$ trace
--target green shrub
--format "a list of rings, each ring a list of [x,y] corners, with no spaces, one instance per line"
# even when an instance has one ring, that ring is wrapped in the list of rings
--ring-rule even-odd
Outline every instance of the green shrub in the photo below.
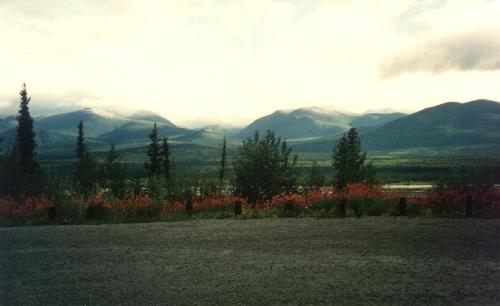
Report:
[[[337,208],[337,201],[332,199],[328,199],[328,200],[319,201],[315,202],[311,205],[311,209],[314,211],[321,210],[329,211],[338,209]]]

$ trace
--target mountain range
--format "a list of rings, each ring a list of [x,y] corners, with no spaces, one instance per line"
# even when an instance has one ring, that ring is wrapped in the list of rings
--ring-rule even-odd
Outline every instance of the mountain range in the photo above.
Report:
[[[330,108],[310,107],[286,111],[279,110],[267,116],[257,119],[241,131],[237,136],[244,137],[251,136],[256,130],[262,133],[270,129],[276,132],[279,136],[289,139],[306,139],[333,136],[338,135],[346,131],[352,127],[363,129],[379,127],[393,120],[406,116],[404,113],[372,113],[360,115],[356,114],[339,112]]]
[[[437,147],[482,146],[497,147],[500,153],[500,103],[487,100],[476,100],[465,103],[448,102],[410,114],[395,112],[354,114],[323,107],[312,107],[289,110],[278,110],[269,115],[259,118],[243,129],[225,129],[219,126],[208,126],[201,129],[189,129],[177,126],[169,120],[153,112],[140,112],[128,115],[121,115],[89,108],[42,117],[34,117],[34,124],[40,151],[65,150],[73,150],[78,122],[82,119],[88,143],[93,149],[106,149],[112,143],[125,148],[140,148],[146,146],[153,124],[157,123],[159,136],[168,137],[173,144],[192,144],[215,147],[220,146],[223,136],[228,137],[228,144],[236,146],[244,138],[251,136],[257,131],[263,133],[270,128],[279,136],[287,139],[294,149],[300,152],[329,152],[338,138],[351,127],[358,128],[364,149],[387,151],[421,147],[433,148]],[[10,147],[14,142],[17,123],[16,116],[5,116],[0,122],[0,137],[5,137],[0,147],[4,149]]]

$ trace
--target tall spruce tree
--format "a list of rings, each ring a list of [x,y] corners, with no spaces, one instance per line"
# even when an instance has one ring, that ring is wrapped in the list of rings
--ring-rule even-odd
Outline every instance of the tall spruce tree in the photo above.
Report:
[[[164,137],[162,138],[161,151],[161,170],[162,174],[167,181],[171,178],[171,174],[170,155],[171,155],[170,148],[168,141],[168,138]]]
[[[76,147],[77,158],[81,159],[84,155],[87,150],[84,138],[83,122],[80,119],[78,126],[77,146]]]
[[[224,136],[222,149],[221,162],[219,172],[219,184],[222,185],[225,174],[226,156],[226,139]]]
[[[81,120],[78,125],[78,133],[76,147],[76,152],[78,160],[75,166],[75,172],[74,176],[75,182],[75,186],[82,196],[86,198],[90,195],[95,186],[98,177],[97,170],[97,163],[94,158],[88,150],[85,143],[83,122]]]
[[[28,97],[25,83],[23,83],[20,93],[21,98],[19,112],[17,118],[18,124],[15,144],[20,170],[24,173],[33,174],[38,167],[38,163],[34,160],[37,153],[36,150],[37,145],[35,139],[35,133],[33,127],[33,120],[29,111],[29,103],[32,97]]]
[[[145,168],[149,171],[148,175],[151,177],[159,175],[161,170],[161,164],[160,147],[159,140],[157,132],[157,125],[155,121],[151,134],[149,136],[151,142],[148,147],[147,154],[150,160],[145,163]]]
[[[3,137],[0,137],[0,144],[3,140]],[[0,121],[2,120],[1,118]],[[1,153],[1,149],[0,151]]]
[[[343,190],[348,184],[358,182],[366,182],[371,183],[374,179],[373,169],[371,164],[365,164],[366,158],[366,153],[361,152],[361,141],[355,128],[351,128],[348,132],[343,135],[334,149],[332,157],[333,157],[333,166],[335,170],[335,175],[334,179],[336,187],[340,190]]]
[[[26,86],[24,83],[20,92],[21,98],[19,112],[17,117],[18,125],[16,132],[15,144],[12,148],[0,156],[0,194],[8,195],[16,198],[26,196],[47,194],[48,182],[48,178],[39,166],[35,159],[36,153],[36,149],[35,134],[33,130],[33,120],[29,112],[29,103],[31,99],[27,94]]]

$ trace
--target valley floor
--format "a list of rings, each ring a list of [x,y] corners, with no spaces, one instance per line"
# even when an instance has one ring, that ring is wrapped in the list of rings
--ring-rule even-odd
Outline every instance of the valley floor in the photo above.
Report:
[[[347,305],[500,305],[500,219],[440,219],[368,217],[360,219],[317,219],[303,218],[247,220],[204,220],[184,222],[87,226],[53,226],[0,228],[0,305],[101,305],[124,304],[132,305],[153,304],[312,304]]]

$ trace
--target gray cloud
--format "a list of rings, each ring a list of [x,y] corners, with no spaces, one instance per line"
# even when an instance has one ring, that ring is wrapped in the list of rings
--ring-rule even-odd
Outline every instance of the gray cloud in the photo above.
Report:
[[[392,77],[407,73],[418,72],[425,72],[440,73],[452,70],[457,71],[480,70],[484,71],[491,70],[500,70],[500,29],[493,30],[485,30],[438,37],[422,42],[411,49],[398,52],[380,62],[379,67],[379,72],[382,77]]]

